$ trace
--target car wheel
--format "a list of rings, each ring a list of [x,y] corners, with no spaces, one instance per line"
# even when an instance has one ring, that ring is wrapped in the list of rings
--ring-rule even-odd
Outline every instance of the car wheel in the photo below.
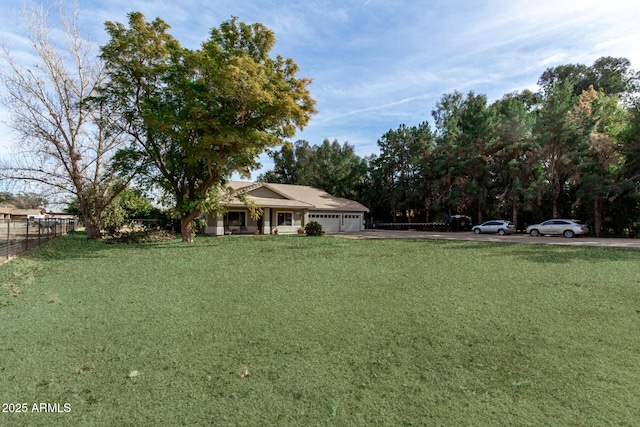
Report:
[[[473,230],[475,234],[480,234],[481,232],[482,231],[478,228],[477,228]]]
[[[574,236],[574,232],[570,230],[565,230],[563,234],[565,238],[573,238]]]
[[[499,231],[498,229],[498,234],[501,236],[505,235],[505,230],[501,229]]]
[[[536,237],[540,235],[539,231],[537,229],[533,229],[530,231],[530,235],[533,237]]]

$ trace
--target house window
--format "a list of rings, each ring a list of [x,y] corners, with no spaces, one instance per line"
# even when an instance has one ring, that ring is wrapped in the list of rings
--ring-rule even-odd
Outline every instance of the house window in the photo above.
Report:
[[[245,212],[227,212],[224,217],[224,225],[232,227],[245,227]]]
[[[278,212],[277,217],[277,225],[280,226],[289,226],[293,225],[292,218],[292,212]]]

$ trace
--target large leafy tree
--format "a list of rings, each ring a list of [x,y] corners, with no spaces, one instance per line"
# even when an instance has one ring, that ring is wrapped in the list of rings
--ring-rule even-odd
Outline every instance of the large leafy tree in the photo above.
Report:
[[[315,102],[308,91],[309,79],[295,77],[299,69],[293,60],[269,56],[275,42],[274,33],[260,23],[249,25],[238,21],[236,17],[211,30],[210,37],[198,51],[186,49],[168,33],[169,27],[161,18],[148,23],[140,12],[129,13],[129,26],[112,22],[105,23],[111,40],[102,48],[102,54],[110,79],[103,92],[105,102],[118,112],[122,128],[136,141],[129,149],[120,153],[118,165],[126,169],[138,168],[145,172],[151,183],[159,186],[174,198],[176,209],[181,217],[182,241],[193,241],[192,222],[204,211],[219,209],[216,194],[234,171],[246,175],[258,166],[257,159],[260,153],[281,143],[307,124],[315,109]]]
[[[567,64],[549,68],[543,72],[538,82],[544,93],[555,85],[564,82],[571,82],[573,95],[579,96],[592,85],[596,91],[600,91],[607,95],[618,95],[634,91],[637,84],[637,77],[631,68],[631,63],[627,58],[619,57],[600,57],[590,67],[583,64]]]
[[[602,228],[603,206],[605,201],[617,198],[618,188],[617,182],[618,169],[623,159],[619,152],[616,138],[621,129],[621,110],[616,96],[606,96],[603,91],[597,92],[591,85],[588,90],[583,91],[569,117],[576,123],[578,131],[582,133],[578,150],[578,161],[576,168],[577,205],[585,202],[591,205],[595,236],[600,237]]]
[[[621,57],[617,58],[613,57],[602,57],[595,61],[589,70],[590,78],[589,85],[594,87],[595,90],[601,92],[607,96],[624,96],[637,90],[638,76],[631,68],[631,63],[627,58]],[[582,90],[589,90],[587,88]]]
[[[32,209],[43,208],[48,205],[48,200],[40,194],[32,192],[15,194],[8,192],[0,192],[0,203],[8,203],[13,205],[17,208],[22,209]]]
[[[640,99],[634,99],[627,108],[622,127],[618,135],[618,147],[622,156],[623,162],[618,171],[618,183],[620,191],[620,195],[612,201],[614,224],[617,231],[622,234],[628,233],[634,236],[640,236]]]
[[[259,181],[285,184],[308,185],[322,189],[337,197],[342,197],[361,200],[361,191],[366,173],[366,161],[357,155],[354,147],[346,142],[341,144],[335,139],[332,143],[326,138],[321,145],[311,145],[306,141],[302,140],[296,141],[294,145],[287,143],[278,151],[274,151],[271,155],[274,160],[274,169],[263,174],[258,179]]]
[[[600,231],[604,200],[615,200],[618,192],[624,185],[615,185],[618,165],[625,162],[617,148],[617,135],[622,127],[620,123],[625,100],[637,90],[638,77],[630,67],[630,62],[625,58],[602,57],[589,67],[580,64],[559,66],[545,71],[539,82],[542,88],[543,101],[538,118],[536,131],[550,188],[553,216],[570,214],[583,200],[593,201],[593,209],[590,213],[597,235]]]
[[[285,184],[306,185],[310,182],[309,166],[310,160],[314,154],[314,150],[306,140],[298,140],[293,144],[286,142],[280,149],[269,154],[274,162],[274,169],[266,172],[262,174],[258,177],[258,181],[265,182]]]
[[[364,160],[355,153],[355,148],[346,142],[341,144],[336,140],[330,142],[326,138],[322,144],[315,149],[313,160],[310,164],[312,179],[311,185],[315,186],[324,190],[335,196],[349,198],[358,200],[360,197],[360,192],[366,172],[366,164]]]

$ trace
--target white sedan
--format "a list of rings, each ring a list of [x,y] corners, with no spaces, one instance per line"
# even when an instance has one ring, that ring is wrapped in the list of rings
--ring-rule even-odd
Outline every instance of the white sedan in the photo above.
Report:
[[[476,234],[487,233],[496,233],[500,235],[511,234],[515,229],[514,225],[511,222],[503,220],[491,220],[485,222],[482,224],[472,227],[472,231]]]
[[[531,225],[526,228],[526,232],[532,236],[547,235],[563,235],[567,238],[571,238],[577,235],[588,234],[588,227],[581,222],[581,221],[569,219],[551,219],[538,224]]]

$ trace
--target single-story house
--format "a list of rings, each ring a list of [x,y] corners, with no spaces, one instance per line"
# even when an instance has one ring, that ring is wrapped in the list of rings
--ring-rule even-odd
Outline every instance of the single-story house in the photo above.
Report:
[[[362,231],[364,227],[364,214],[369,211],[367,207],[353,200],[335,197],[322,190],[308,186],[281,184],[231,181],[227,184],[238,194],[244,194],[246,198],[262,209],[263,213],[257,220],[252,218],[248,209],[244,202],[234,197],[226,206],[227,210],[224,214],[212,212],[205,215],[207,223],[203,230],[206,235],[221,235],[233,233],[249,233],[270,234],[276,232],[280,234],[288,234],[297,233],[299,228],[312,221],[320,222],[324,231],[330,233],[354,231]]]
[[[24,209],[18,208],[11,204],[2,204],[0,207],[0,219],[22,220],[26,219],[30,217],[44,217],[45,210],[37,208],[35,209]]]
[[[50,218],[54,219],[65,220],[74,220],[78,219],[78,216],[74,214],[71,214],[67,212],[47,212],[47,214]]]

